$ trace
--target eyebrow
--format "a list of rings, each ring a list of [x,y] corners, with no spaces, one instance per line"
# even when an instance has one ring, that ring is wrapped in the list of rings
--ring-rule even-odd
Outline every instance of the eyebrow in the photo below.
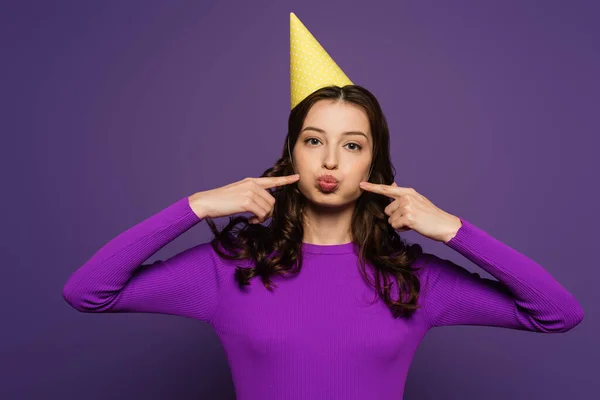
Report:
[[[368,142],[368,136],[364,133],[361,131],[346,131],[348,132],[344,132],[341,134],[345,136],[350,135],[360,135],[364,136],[367,140]],[[328,133],[322,129],[310,126],[306,126],[300,133],[301,133],[307,130],[311,130],[324,134]]]

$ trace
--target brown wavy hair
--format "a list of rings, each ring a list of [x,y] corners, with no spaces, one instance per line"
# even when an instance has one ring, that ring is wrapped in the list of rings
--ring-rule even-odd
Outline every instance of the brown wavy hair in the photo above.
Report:
[[[215,237],[211,242],[213,248],[221,257],[231,260],[252,260],[252,268],[236,267],[235,278],[241,288],[249,284],[250,279],[259,276],[267,289],[271,291],[277,286],[271,282],[270,276],[277,274],[283,276],[298,273],[302,267],[303,209],[306,200],[295,183],[268,189],[276,200],[270,221],[267,225],[248,223],[249,217],[241,216],[229,217],[229,222],[220,232],[209,217],[206,221]],[[376,290],[376,294],[386,303],[395,318],[410,315],[420,307],[417,303],[420,287],[418,278],[411,267],[416,258],[424,252],[419,244],[406,244],[390,224],[384,210],[391,200],[387,197],[364,191],[356,203],[351,222],[352,240],[359,250],[360,271],[364,279]],[[370,91],[358,85],[347,85],[342,87],[331,85],[320,89],[312,93],[291,110],[288,123],[288,131],[282,154],[275,164],[264,172],[260,177],[272,177],[290,175],[295,173],[291,158],[291,152],[297,140],[308,112],[317,101],[326,99],[352,103],[362,107],[368,116],[374,143],[370,182],[390,185],[394,181],[395,171],[390,159],[388,125],[378,101]],[[392,277],[396,282],[399,296],[396,300],[391,299]],[[374,281],[367,277],[365,260],[371,265]]]

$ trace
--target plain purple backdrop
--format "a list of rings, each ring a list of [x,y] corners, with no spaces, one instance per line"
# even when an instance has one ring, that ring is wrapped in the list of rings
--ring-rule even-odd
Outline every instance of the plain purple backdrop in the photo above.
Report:
[[[408,378],[405,399],[590,399],[599,397],[598,286],[600,263],[596,254],[600,226],[598,176],[600,61],[600,7],[597,1],[497,1],[423,2],[411,1],[329,2],[237,1],[11,1],[0,5],[2,172],[3,239],[0,399],[234,399],[235,395],[225,353],[210,326],[193,320],[154,314],[82,314],[69,307],[60,294],[68,276],[110,239],[184,196],[260,174],[274,163],[283,149],[289,111],[289,13],[293,11],[352,80],[375,93],[390,124],[392,156],[399,186],[412,186],[444,210],[463,217],[544,266],[581,301],[586,319],[571,332],[553,335],[486,327],[461,326],[440,328],[429,332],[417,351]],[[165,258],[212,237],[204,221],[151,258]],[[400,235],[489,278],[486,273],[443,245],[410,232]]]

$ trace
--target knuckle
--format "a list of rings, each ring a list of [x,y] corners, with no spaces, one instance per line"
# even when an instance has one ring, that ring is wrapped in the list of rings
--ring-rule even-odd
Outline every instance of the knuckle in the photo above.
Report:
[[[242,202],[242,206],[245,210],[249,210],[248,209],[252,203],[253,202],[251,198],[247,197],[245,197]]]

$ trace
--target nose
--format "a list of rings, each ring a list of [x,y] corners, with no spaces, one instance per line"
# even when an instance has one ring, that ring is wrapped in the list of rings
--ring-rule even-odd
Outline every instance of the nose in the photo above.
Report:
[[[336,169],[338,165],[337,153],[335,148],[331,147],[327,152],[323,163],[323,167],[327,169]]]
[[[337,169],[337,163],[324,162],[323,167],[329,170]]]

